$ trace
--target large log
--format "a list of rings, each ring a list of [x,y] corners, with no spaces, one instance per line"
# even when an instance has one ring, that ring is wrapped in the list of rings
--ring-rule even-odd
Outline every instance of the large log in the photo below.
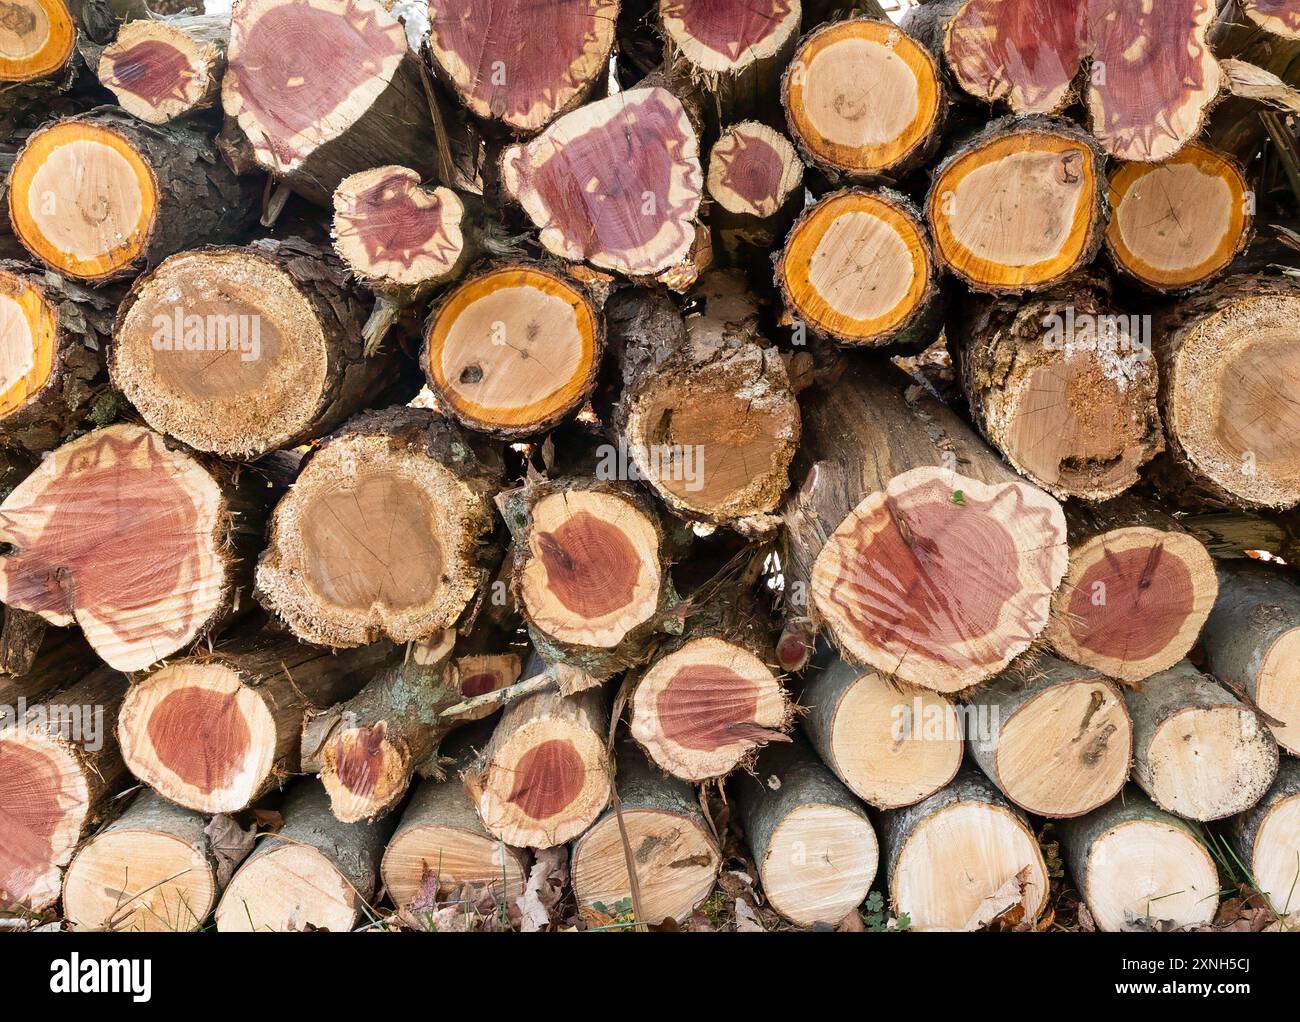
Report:
[[[410,51],[402,24],[377,0],[242,0],[234,11],[226,72],[222,84],[222,106],[248,139],[255,163],[315,204],[329,208],[335,187],[347,176],[376,165],[375,153],[383,153],[385,162],[414,168],[424,174],[434,173],[438,147],[416,55]]]
[[[1160,164],[1124,163],[1110,172],[1109,198],[1113,211],[1105,236],[1110,259],[1123,272],[1154,291],[1174,291],[1199,285],[1221,274],[1246,247],[1253,233],[1255,198],[1241,165],[1230,156],[1194,142]]]
[[[1244,695],[1262,711],[1277,742],[1286,751],[1300,756],[1300,588],[1284,575],[1261,566],[1226,564],[1219,565],[1219,594],[1202,633],[1206,670],[1223,684]]]
[[[297,237],[283,240],[262,239],[242,248],[207,248],[175,255],[138,280],[119,308],[109,363],[112,380],[150,424],[198,449],[244,460],[315,439],[386,395],[405,401],[416,388],[401,377],[391,357],[366,357],[361,334],[366,317],[365,300],[342,263],[329,250]]]
[[[1132,684],[1173,666],[1190,652],[1219,592],[1213,560],[1200,541],[1184,529],[1179,521],[1152,504],[1127,496],[1092,507],[1076,506],[1068,514],[1070,561],[1064,581],[1053,597],[1052,614],[1043,637],[1061,656]]]
[[[694,223],[704,188],[696,130],[682,102],[664,87],[637,88],[588,105],[563,116],[532,141],[505,149],[501,167],[503,187],[540,231],[541,243],[556,256],[633,276],[652,276],[686,261],[697,238]]]
[[[508,705],[477,763],[467,773],[465,783],[486,829],[505,843],[516,847],[547,848],[565,843],[587,830],[607,807],[613,781],[613,765],[605,748],[609,717],[606,693],[597,687],[568,697],[551,690],[532,694]]]
[[[574,895],[580,909],[604,906],[607,911],[624,902],[640,906],[639,922],[654,925],[670,920],[681,924],[699,907],[712,890],[722,863],[719,847],[693,788],[679,779],[662,775],[635,746],[625,742],[616,749],[616,789],[618,802],[573,843],[570,866]],[[630,880],[629,869],[635,870],[636,886]]]
[[[1034,116],[996,120],[972,139],[957,147],[934,171],[925,211],[939,260],[952,273],[975,289],[992,293],[1017,293],[1057,284],[1091,262],[1102,246],[1107,213],[1103,154],[1093,138],[1064,120]]]
[[[122,785],[127,776],[110,723],[127,687],[126,677],[103,667],[78,682],[51,695],[43,703],[0,711],[0,826],[0,908],[41,913],[59,898],[61,874],[82,836],[106,810],[107,801]]]
[[[19,153],[10,176],[8,207],[14,233],[30,252],[60,274],[96,282],[134,274],[172,254],[198,244],[234,241],[255,213],[251,185],[234,177],[207,137],[188,127],[146,125],[116,108],[105,107],[77,117],[58,120],[31,135]]]
[[[123,25],[115,40],[103,49],[96,69],[100,82],[114,94],[125,111],[151,124],[160,124],[213,106],[218,102],[231,23],[230,14],[213,13],[137,19]]]
[[[968,767],[946,787],[918,804],[884,814],[881,833],[889,899],[895,915],[906,913],[915,931],[980,929],[1017,904],[1023,906],[1023,922],[1036,921],[1046,904],[1049,891],[1048,871],[1034,834],[1023,816],[1006,802],[984,775]]]
[[[1216,913],[1220,884],[1214,859],[1194,827],[1155,806],[1139,789],[1129,788],[1108,804],[1082,817],[1057,823],[1065,862],[1100,932],[1194,928],[1210,925]]]
[[[0,505],[0,537],[10,550],[0,561],[0,602],[39,614],[52,625],[79,625],[90,644],[107,664],[125,672],[143,669],[211,632],[235,609],[251,575],[253,547],[261,538],[268,492],[266,480],[249,470],[237,478],[228,466],[201,460],[137,425],[122,424],[97,430],[60,447]]]
[[[341,823],[331,814],[326,794],[317,782],[306,778],[295,785],[279,808],[284,823],[275,834],[264,837],[235,874],[216,908],[216,927],[222,932],[330,930],[350,931],[360,922],[362,912],[377,890],[381,852],[391,828],[381,823]]]
[[[486,542],[493,526],[490,496],[499,484],[500,465],[489,451],[476,452],[453,424],[425,409],[394,408],[360,414],[312,451],[293,486],[276,507],[271,518],[268,543],[259,560],[256,577],[257,597],[303,641],[334,647],[355,647],[386,638],[399,643],[428,637],[455,626],[488,579],[493,551]]]
[[[946,693],[962,690],[997,673],[1038,636],[1046,625],[1051,595],[1064,575],[1067,561],[1065,516],[1056,500],[1016,477],[954,414],[887,363],[844,358],[821,388],[805,393],[805,441],[795,478],[803,482],[787,503],[784,566],[787,602],[803,609],[831,636],[845,658],[906,682]]]
[[[782,98],[790,131],[806,160],[826,173],[833,180],[898,180],[934,152],[948,107],[937,64],[928,51],[888,20],[864,17],[827,23],[803,37],[783,78]]]
[[[335,654],[288,639],[257,636],[220,645],[215,651],[173,661],[133,686],[124,699],[116,726],[124,760],[133,774],[173,802],[204,813],[228,813],[242,810],[290,775],[301,772],[300,749],[302,726],[307,713],[354,695],[392,652],[387,642]]]
[[[758,304],[738,272],[706,274],[693,291],[694,311],[682,321],[672,314],[670,301],[662,293],[631,289],[612,298],[607,309],[612,339],[619,344],[623,386],[611,421],[619,441],[619,450],[602,449],[597,478],[643,478],[670,510],[683,519],[731,526],[743,532],[770,531],[776,526],[773,516],[789,484],[788,468],[800,438],[800,414],[782,354],[760,333]],[[624,456],[636,473],[620,473],[615,455]]]
[[[1144,680],[1140,688],[1124,691],[1134,729],[1134,757],[1133,780],[1163,809],[1189,820],[1210,821],[1225,818],[1250,809],[1264,796],[1278,771],[1279,757],[1276,742],[1257,712],[1184,660],[1174,667]]]
[[[741,775],[735,791],[739,816],[769,906],[795,925],[838,924],[864,900],[877,872],[879,852],[876,835],[864,808],[826,768],[803,741],[768,746],[760,756],[753,775]]]
[[[791,313],[814,332],[846,345],[921,350],[934,341],[942,329],[942,300],[938,264],[921,217],[909,199],[897,192],[848,189],[830,194],[804,211],[787,237],[776,265],[776,283]]]
[[[212,912],[232,864],[220,868],[204,816],[172,804],[145,788],[123,813],[82,845],[65,872],[63,891],[64,917],[74,931],[151,932],[181,932],[198,930]]]
[[[40,271],[19,262],[0,262],[0,339],[4,352],[0,381],[0,444],[35,452],[47,451],[90,422],[104,423],[114,417],[118,406],[110,390],[103,354],[111,335],[115,293],[88,289],[49,270]]]
[[[1122,159],[1152,161],[1165,159],[1199,134],[1207,112],[1226,80],[1206,39],[1217,14],[1213,0],[1164,0],[1160,3],[1136,4],[1123,0],[943,0],[941,14],[946,17],[944,47],[949,67],[962,89],[987,102],[1005,100],[1016,114],[1058,114],[1076,99],[1075,83],[1082,63],[1086,73],[1077,97],[1086,103],[1091,128],[1108,152]]]
[[[594,387],[605,337],[600,307],[591,291],[574,278],[542,263],[507,263],[478,272],[440,300],[426,324],[420,361],[429,385],[449,413],[469,428],[504,438],[521,438],[546,432],[577,411]]]
[[[1268,903],[1279,916],[1294,914],[1300,906],[1300,865],[1295,851],[1300,844],[1300,761],[1288,757],[1283,763],[1275,781],[1257,805],[1234,821],[1233,834],[1235,848],[1255,887],[1268,899]]]
[[[1128,778],[1134,733],[1120,688],[1103,674],[1045,655],[1023,658],[973,693],[969,705],[979,710],[974,727],[968,726],[968,738],[971,758],[1009,800],[1028,812],[1045,817],[1075,817],[1093,811],[1116,796]]]
[[[1030,296],[974,298],[950,319],[948,337],[961,368],[962,383],[974,420],[983,435],[1026,477],[1061,500],[1071,497],[1093,502],[1113,498],[1138,483],[1139,470],[1165,447],[1157,406],[1157,364],[1139,318],[1118,315],[1102,278],[1083,278]]]
[[[475,116],[522,134],[534,133],[556,117],[583,103],[598,87],[607,71],[620,4],[617,0],[495,0],[430,0],[430,49],[436,68]]]
[[[1172,499],[1228,507],[1288,508],[1300,501],[1300,351],[1293,342],[1295,324],[1300,316],[1300,285],[1286,277],[1236,274],[1175,305],[1156,321],[1156,350],[1161,363],[1161,409],[1169,439],[1169,454],[1157,479]]]
[[[937,693],[889,680],[877,672],[843,661],[828,647],[817,652],[807,670],[798,703],[808,710],[802,721],[804,733],[828,768],[857,796],[877,809],[895,809],[920,801],[949,784],[961,765],[964,746],[963,717],[951,700]]]

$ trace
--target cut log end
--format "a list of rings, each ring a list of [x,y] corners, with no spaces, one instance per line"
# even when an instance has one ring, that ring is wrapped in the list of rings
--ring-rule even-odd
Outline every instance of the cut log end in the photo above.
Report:
[[[1294,913],[1300,900],[1300,865],[1295,851],[1300,844],[1300,763],[1290,757],[1283,765],[1274,784],[1259,805],[1237,821],[1234,828],[1237,844],[1255,886],[1267,897],[1272,908],[1282,917]]]
[[[559,642],[609,650],[619,645],[628,634],[651,619],[658,609],[663,570],[660,558],[660,536],[657,524],[632,502],[612,492],[572,489],[545,496],[532,507],[532,523],[526,551],[517,553],[516,578],[526,616],[530,623]]]
[[[0,601],[40,615],[55,625],[79,624],[98,656],[119,671],[139,670],[187,645],[217,619],[230,599],[227,501],[215,479],[191,456],[167,447],[162,437],[146,429],[126,424],[103,428],[59,448],[0,505],[0,537],[12,550],[0,560]]]
[[[158,184],[149,161],[125,135],[99,124],[73,120],[59,122],[32,135],[14,162],[8,195],[9,215],[15,234],[32,254],[62,273],[88,280],[104,280],[129,268],[143,253],[153,233],[159,204]]]
[[[421,361],[431,387],[456,418],[469,427],[503,437],[521,437],[544,432],[578,409],[594,387],[604,333],[597,310],[585,292],[574,282],[541,267],[512,266],[499,268],[466,281],[442,301],[428,323]]]
[[[1013,292],[1040,288],[1061,280],[1090,261],[1101,241],[1104,206],[1099,153],[1083,134],[1058,122],[1012,124],[1010,131],[994,127],[943,164],[937,172],[927,202],[927,215],[939,259],[956,275],[976,289],[993,292]]]
[[[343,729],[330,738],[323,750],[321,780],[329,797],[332,814],[342,822],[353,823],[374,818],[394,805],[406,790],[415,767],[405,743],[398,739],[390,739],[386,722],[382,721]]]
[[[777,131],[757,121],[744,121],[726,128],[710,151],[707,184],[709,196],[724,209],[732,213],[762,218],[773,217],[803,182],[803,166],[790,142]]]
[[[640,681],[633,697],[631,732],[659,767],[680,778],[696,782],[723,776],[752,755],[753,751],[770,740],[782,740],[792,716],[788,698],[773,671],[749,650],[718,637],[694,639],[656,662]]]
[[[55,364],[59,327],[58,309],[45,296],[33,280],[0,268],[0,423],[37,401],[50,383]]]
[[[134,775],[174,802],[205,813],[233,812],[244,808],[263,787],[273,768],[276,743],[276,724],[270,710],[254,690],[244,685],[237,671],[222,664],[179,663],[164,667],[128,691],[119,716],[118,731],[124,760]]]
[[[825,198],[802,216],[787,239],[776,269],[777,281],[791,310],[815,330],[848,345],[883,346],[906,338],[907,331],[919,323],[938,291],[936,266],[923,227],[901,196],[847,189]]]
[[[1092,537],[1072,550],[1064,584],[1054,598],[1052,616],[1044,637],[1062,656],[1127,682],[1138,682],[1179,662],[1193,645],[1214,604],[1218,589],[1213,561],[1203,545],[1190,535],[1141,526],[1117,528]]]
[[[418,172],[399,166],[382,166],[345,177],[333,194],[333,239],[338,255],[358,277],[381,294],[394,291],[419,292],[444,281],[455,271],[466,245],[463,233],[464,205],[456,193],[445,187],[424,188]]]
[[[74,21],[64,0],[8,0],[0,20],[0,82],[27,82],[49,77],[67,66],[72,56],[76,33]]]
[[[517,852],[488,835],[451,824],[431,821],[401,830],[386,847],[382,864],[384,886],[396,905],[404,907],[436,890],[443,896],[453,895],[464,885],[491,888],[498,897],[511,902],[523,893],[525,878],[524,864]],[[455,779],[443,783],[456,785]]]
[[[763,861],[759,863],[764,893],[775,909],[796,924],[805,926],[841,920],[861,902],[875,877],[879,854],[876,834],[865,816],[838,806],[809,804],[795,808],[779,823],[770,840]]]
[[[783,80],[783,97],[791,132],[812,161],[824,168],[858,179],[890,174],[895,176],[926,149],[938,130],[945,106],[937,66],[930,53],[887,20],[861,18],[827,24],[804,38]]]
[[[1240,5],[1250,19],[1270,32],[1288,39],[1300,39],[1300,9],[1294,0],[1241,0]]]
[[[1106,244],[1113,260],[1124,272],[1153,290],[1177,290],[1203,283],[1227,268],[1249,239],[1253,218],[1251,212],[1252,195],[1241,167],[1233,159],[1201,145],[1191,143],[1170,159],[1159,164],[1131,163],[1121,165],[1110,177],[1110,200],[1114,212],[1106,232]]]
[[[216,910],[217,929],[222,932],[268,932],[300,931],[310,927],[337,932],[348,932],[355,924],[360,911],[361,899],[338,868],[318,849],[306,844],[282,843],[250,858],[233,878]]]
[[[799,29],[800,4],[791,0],[762,0],[758,3],[741,0],[719,0],[703,4],[680,0],[659,0],[660,19],[665,34],[679,54],[697,71],[717,75],[722,74],[735,75],[754,63],[776,56]]]
[[[521,133],[533,133],[582,100],[604,74],[613,42],[618,8],[617,0],[509,0],[505,3],[484,4],[481,0],[432,0],[430,41],[434,60],[469,109],[481,119],[498,121]]]
[[[383,638],[406,643],[454,625],[483,579],[477,559],[477,544],[489,527],[488,510],[480,494],[440,461],[394,443],[385,434],[342,433],[321,447],[274,511],[270,544],[257,565],[257,594],[302,640],[336,648],[359,646]]]
[[[520,679],[521,665],[519,657],[512,653],[471,655],[457,658],[455,664],[461,692],[467,701],[514,685]],[[459,715],[459,719],[470,721],[484,718],[496,712],[499,706],[489,704]]]
[[[103,49],[98,67],[99,79],[116,97],[126,111],[148,123],[161,124],[207,105],[214,100],[223,63],[223,53],[219,46],[193,38],[180,28],[166,22],[143,19],[124,23],[115,41]]]
[[[257,162],[276,175],[297,171],[314,152],[345,133],[383,95],[409,51],[402,24],[375,0],[251,0],[235,12],[222,91],[224,113],[237,119],[252,147]],[[298,45],[286,45],[286,39],[300,40]]]
[[[555,255],[633,276],[652,276],[687,260],[696,241],[695,219],[704,187],[696,132],[682,103],[663,87],[637,88],[585,106],[561,118],[534,140],[505,150],[501,167],[503,184],[540,231],[540,242]],[[583,201],[574,205],[575,194],[584,194]]]
[[[1046,624],[1051,596],[1065,573],[1067,562],[1065,520],[1059,504],[1041,491],[1020,482],[990,485],[936,468],[918,468],[892,478],[886,490],[869,496],[845,518],[818,555],[812,569],[811,595],[816,609],[839,645],[852,659],[916,685],[945,693],[962,690],[997,672],[1031,644]]]

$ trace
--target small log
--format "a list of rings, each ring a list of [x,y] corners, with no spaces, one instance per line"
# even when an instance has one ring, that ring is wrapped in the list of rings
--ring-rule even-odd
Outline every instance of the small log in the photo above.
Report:
[[[1125,682],[1135,683],[1172,667],[1190,652],[1219,592],[1213,561],[1199,539],[1185,531],[1180,522],[1147,502],[1128,496],[1093,507],[1073,507],[1069,513],[1070,561],[1064,582],[1053,597],[1052,614],[1043,638],[1062,656]]]
[[[1131,787],[1107,805],[1085,816],[1057,823],[1064,860],[1096,924],[1101,932],[1144,931],[1159,929],[1192,929],[1207,926],[1213,921],[1218,904],[1219,878],[1215,862],[1197,831],[1186,822],[1156,807],[1140,790]]]
[[[1253,234],[1254,196],[1241,165],[1232,157],[1193,142],[1162,163],[1124,163],[1111,172],[1109,198],[1113,211],[1105,236],[1109,256],[1118,269],[1153,291],[1176,291],[1202,284],[1220,275],[1247,246]]]
[[[1177,304],[1156,321],[1156,349],[1161,367],[1161,410],[1169,438],[1169,453],[1155,479],[1172,500],[1221,507],[1288,508],[1300,501],[1300,350],[1291,342],[1300,309],[1300,284],[1285,277],[1234,275]]]
[[[863,807],[824,766],[804,742],[769,745],[760,756],[753,776],[741,776],[735,791],[738,815],[769,906],[796,926],[837,925],[865,899],[877,871],[879,852],[876,834]]]
[[[1300,865],[1296,850],[1300,845],[1300,761],[1289,757],[1283,761],[1276,780],[1258,804],[1235,820],[1232,833],[1236,851],[1249,874],[1252,885],[1264,895],[1275,912],[1283,917],[1294,913],[1300,905]]]
[[[714,887],[721,865],[721,853],[692,786],[658,771],[634,745],[625,742],[616,749],[618,808],[609,810],[573,843],[570,867],[575,898],[580,909],[604,906],[607,910],[622,902],[640,905],[643,923],[656,925],[668,920],[682,924],[706,899]],[[629,856],[637,879],[635,898],[629,875]]]
[[[1140,469],[1165,448],[1157,406],[1157,369],[1149,338],[1143,334],[1136,318],[1115,313],[1107,284],[1100,278],[1082,278],[1030,296],[973,298],[950,320],[949,335],[973,418],[981,433],[1027,478],[1060,499],[1108,500],[1138,483]]]
[[[361,336],[366,316],[363,294],[349,279],[348,271],[330,251],[298,238],[263,239],[241,248],[211,248],[178,254],[138,280],[119,308],[109,363],[112,380],[150,424],[196,448],[229,458],[250,459],[320,437],[356,412],[404,385],[390,357],[366,358]],[[415,391],[411,385],[399,395],[403,401]]]
[[[130,688],[116,723],[123,757],[132,773],[171,801],[203,813],[228,813],[240,811],[291,775],[301,772],[300,747],[304,715],[354,695],[392,653],[387,642],[337,654],[282,638],[255,637],[225,645],[217,650],[175,661]]]
[[[605,340],[600,308],[591,292],[576,279],[542,264],[511,263],[476,274],[441,299],[426,324],[420,360],[430,387],[451,415],[468,427],[500,438],[521,438],[545,433],[576,412],[593,389]]]
[[[840,359],[819,389],[807,391],[803,407],[805,440],[793,478],[803,481],[786,505],[783,565],[787,599],[825,629],[847,661],[866,664],[903,682],[943,692],[957,692],[994,675],[1028,647],[1046,625],[1051,596],[1066,571],[1066,519],[1057,501],[1016,477],[952,412],[887,363]]]
[[[111,334],[115,294],[90,290],[49,270],[42,272],[17,262],[1,262],[0,267],[0,315],[6,367],[0,393],[0,443],[33,452],[49,451],[90,422],[110,420],[118,407],[110,391],[103,354]]]
[[[526,853],[505,844],[486,831],[463,784],[455,777],[440,781],[423,780],[415,789],[384,852],[381,869],[384,888],[397,906],[411,910],[413,901],[427,909],[430,895],[452,896],[466,885],[489,888],[499,900],[512,902],[523,893],[527,871]]]
[[[831,180],[865,181],[887,179],[896,182],[937,148],[947,106],[938,66],[929,52],[889,20],[863,17],[824,24],[802,39],[782,79],[782,99],[790,131],[806,160],[827,173]]]
[[[678,600],[667,572],[668,557],[663,530],[653,506],[624,485],[583,479],[535,480],[498,496],[498,505],[514,537],[512,589],[535,645],[553,674],[558,664],[576,670],[585,680],[569,688],[593,685],[645,660],[658,633],[662,631]]]
[[[1009,800],[1027,812],[1046,817],[1077,817],[1095,810],[1117,795],[1128,778],[1134,731],[1119,686],[1097,672],[1047,655],[1021,659],[970,696],[970,706],[977,711],[977,734],[968,735],[971,758]]]
[[[1281,574],[1261,566],[1226,564],[1219,565],[1219,594],[1202,633],[1206,670],[1224,685],[1246,696],[1266,717],[1274,737],[1284,750],[1300,756],[1300,588]]]
[[[955,931],[980,929],[1019,904],[1022,922],[1035,922],[1046,906],[1050,885],[1047,867],[1032,830],[1021,813],[1012,807],[982,773],[968,767],[943,789],[918,804],[884,814],[881,834],[889,897],[895,915],[907,914],[912,929],[920,931]]]
[[[688,0],[658,0],[661,33],[665,41],[665,63],[675,74],[696,83],[709,93],[708,112],[723,124],[766,113],[778,99],[780,75],[794,51],[799,32],[801,9],[800,0],[728,0],[708,5],[693,4]]]
[[[1017,293],[1039,289],[1062,281],[1093,261],[1102,246],[1107,213],[1102,152],[1093,138],[1064,120],[1043,117],[1009,118],[994,121],[975,137],[958,147],[935,169],[925,211],[938,258],[947,269],[976,290],[992,293]]]
[[[643,301],[665,301],[639,289],[612,298],[608,311],[612,338],[621,343],[622,389],[612,422],[619,439],[619,449],[602,448],[596,477],[644,479],[673,513],[684,519],[734,527],[741,532],[771,531],[776,525],[772,516],[789,485],[788,469],[800,436],[799,410],[784,361],[777,349],[760,333],[758,305],[739,272],[705,274],[693,292],[697,308],[681,325],[669,318],[666,332],[642,333]],[[635,472],[620,471],[621,455]]]
[[[725,129],[710,150],[706,183],[707,193],[713,204],[708,218],[720,246],[734,259],[747,252],[761,253],[755,257],[761,259],[786,232],[803,204],[803,165],[790,142],[785,136],[762,123],[750,120],[734,124]]]
[[[1277,744],[1255,711],[1185,660],[1174,667],[1146,679],[1138,689],[1126,689],[1125,696],[1134,727],[1134,781],[1163,809],[1189,820],[1208,822],[1244,812],[1260,801],[1277,774],[1279,760]]]
[[[804,211],[787,238],[776,266],[777,285],[788,308],[813,331],[845,345],[917,351],[934,342],[943,327],[938,265],[919,214],[909,199],[892,191],[870,192],[852,189],[833,193]]]
[[[0,83],[26,84],[54,78],[67,71],[74,60],[77,26],[66,0],[16,0],[9,7],[0,44]]]
[[[252,567],[252,545],[260,541],[268,492],[251,471],[236,481],[233,470],[170,447],[159,434],[135,425],[123,424],[97,430],[58,448],[0,506],[0,538],[11,550],[0,559],[0,601],[60,626],[79,625],[96,653],[109,665],[124,672],[143,669],[211,632],[236,608]]]
[[[490,496],[499,484],[500,464],[486,451],[482,461],[454,426],[426,409],[396,408],[362,413],[314,449],[293,486],[272,512],[268,544],[257,565],[257,597],[303,641],[331,647],[357,647],[383,638],[402,643],[430,636],[455,626],[488,579],[492,549],[485,543],[493,526]]]
[[[115,40],[102,50],[97,71],[100,82],[113,93],[125,111],[150,124],[162,124],[217,104],[231,24],[230,14],[199,14],[133,20],[123,25]]]
[[[335,188],[347,176],[374,166],[379,152],[387,163],[411,167],[426,176],[435,172],[438,146],[416,55],[409,49],[402,23],[377,0],[243,0],[234,10],[226,71],[222,84],[222,106],[248,139],[254,162],[313,204],[329,208]]]
[[[199,929],[213,910],[224,882],[203,815],[172,804],[147,788],[139,793],[122,815],[84,842],[65,872],[63,891],[64,918],[74,931],[151,932],[191,932]]]
[[[436,69],[476,117],[521,134],[533,134],[558,116],[580,105],[600,86],[608,69],[620,4],[615,0],[526,0],[486,3],[481,0],[432,0],[429,6],[431,51]]]
[[[887,679],[877,672],[841,660],[830,647],[819,651],[807,670],[798,703],[808,710],[802,721],[803,731],[827,767],[857,796],[877,809],[894,809],[917,803],[950,783],[963,762],[963,718],[952,701],[937,693]]]
[[[330,812],[328,798],[320,785],[310,779],[295,784],[280,807],[284,825],[272,835],[265,836],[236,872],[216,909],[216,925],[219,932],[288,931],[319,930],[350,931],[360,922],[362,910],[377,892],[381,854],[391,828],[381,823],[341,823]]]
[[[465,785],[487,830],[508,845],[541,849],[565,843],[587,830],[605,809],[610,799],[614,768],[605,747],[610,715],[605,692],[597,688],[566,697],[552,690],[532,694],[508,705],[477,763],[465,775]]]
[[[255,213],[251,184],[237,180],[206,137],[187,127],[146,125],[117,108],[105,107],[77,117],[61,119],[31,134],[17,157],[9,180],[8,207],[14,234],[33,255],[60,274],[94,282],[132,275],[176,252],[201,244],[229,241],[241,233]]]
[[[110,796],[120,789],[127,776],[111,726],[127,684],[126,677],[102,667],[76,683],[49,696],[44,703],[26,707],[20,715],[12,706],[0,713],[0,762],[6,764],[0,774],[0,820],[5,820],[5,837],[0,843],[0,908],[40,913],[58,901],[62,873],[81,838],[104,812]]]
[[[560,118],[532,141],[505,149],[501,160],[503,187],[540,231],[540,239],[545,248],[559,257],[632,276],[652,276],[687,261],[696,240],[695,220],[704,188],[697,135],[688,112],[677,97],[661,86],[633,89],[585,106]]]
[[[1079,98],[1086,103],[1092,130],[1110,154],[1126,160],[1159,161],[1170,156],[1200,133],[1206,114],[1226,80],[1207,38],[1216,16],[1216,5],[1205,0],[1174,0],[1148,5],[1111,0],[1076,3],[1071,0],[954,0],[948,4],[945,43],[947,62],[961,88],[987,102],[1005,100],[1017,114],[1050,114],[1062,112],[1075,98],[1074,84],[1083,63],[1088,71]]]

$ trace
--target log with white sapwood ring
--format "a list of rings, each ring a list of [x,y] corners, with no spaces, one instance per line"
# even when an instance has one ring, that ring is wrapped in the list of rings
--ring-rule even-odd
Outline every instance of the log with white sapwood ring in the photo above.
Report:
[[[1300,906],[1300,865],[1295,851],[1300,841],[1300,761],[1288,756],[1282,763],[1275,781],[1257,805],[1234,820],[1232,832],[1235,848],[1255,887],[1266,897],[1271,908],[1281,917],[1294,914]]]
[[[759,121],[748,120],[729,125],[710,149],[706,181],[707,194],[714,202],[709,214],[710,226],[722,248],[734,259],[749,250],[759,250],[761,258],[786,232],[803,203],[803,165],[788,138]]]
[[[96,70],[101,83],[115,95],[124,110],[148,123],[159,124],[214,106],[218,102],[231,21],[229,14],[216,13],[139,19],[124,23],[115,40],[103,49]]]

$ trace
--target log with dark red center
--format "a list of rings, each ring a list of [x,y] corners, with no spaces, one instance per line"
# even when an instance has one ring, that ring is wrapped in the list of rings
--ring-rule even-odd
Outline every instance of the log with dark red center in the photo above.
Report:
[[[756,121],[743,121],[726,128],[710,151],[706,186],[714,205],[710,212],[710,224],[725,249],[734,256],[738,249],[748,247],[757,272],[770,277],[767,253],[772,244],[787,231],[802,204],[803,166],[789,140],[773,129]]]
[[[987,101],[1006,100],[1017,113],[1057,113],[1068,104],[1079,67],[1086,62],[1086,100],[1094,132],[1108,152],[1125,159],[1156,161],[1169,157],[1201,131],[1205,112],[1224,84],[1224,76],[1205,38],[1217,15],[1214,0],[1168,0],[1162,3],[1136,4],[1120,0],[968,0],[951,15],[944,43],[948,61],[961,87]]]
[[[588,105],[559,119],[533,141],[506,149],[502,159],[502,180],[507,190],[541,231],[541,242],[555,255],[632,275],[653,275],[687,259],[695,239],[694,220],[698,211],[703,184],[695,130],[681,102],[664,88],[639,88]]]
[[[1088,621],[1087,628],[1075,634],[1080,643],[1106,656],[1144,658],[1163,648],[1173,637],[1192,608],[1193,594],[1190,575],[1185,566],[1177,562],[1162,564],[1165,560],[1163,544],[1158,543],[1145,550],[1130,550],[1115,554],[1108,552],[1084,574],[1070,599],[1066,613]],[[1099,609],[1092,609],[1092,598],[1100,585],[1109,596]]]
[[[187,57],[176,47],[163,41],[150,39],[138,43],[109,57],[111,64],[109,79],[117,88],[134,93],[153,106],[158,106],[166,99],[180,97],[185,73],[189,68]]]
[[[586,512],[579,512],[554,531],[537,533],[536,540],[542,562],[547,572],[550,590],[573,614],[584,617],[601,617],[626,607],[632,599],[639,572],[635,549],[620,530]]]
[[[560,739],[551,739],[529,749],[516,765],[515,786],[506,799],[524,813],[538,820],[545,820],[561,812],[570,805],[580,792],[584,781],[584,763],[571,742]]]
[[[430,7],[430,44],[437,66],[474,114],[521,132],[533,132],[583,101],[593,90],[605,70],[614,36],[618,0],[510,0],[488,3],[483,0],[432,0]]]
[[[749,681],[730,669],[715,665],[679,669],[660,692],[656,704],[656,711],[666,737],[687,749],[710,751],[750,736],[747,732],[758,725],[742,723],[753,720],[757,710],[757,697]]]
[[[236,711],[235,693],[221,694],[202,689],[182,689],[167,695],[150,717],[147,730],[149,739],[159,758],[164,760],[182,781],[206,794],[230,783],[232,770],[242,763],[251,741],[248,725]],[[208,753],[213,748],[221,750],[221,758],[212,758]]]

